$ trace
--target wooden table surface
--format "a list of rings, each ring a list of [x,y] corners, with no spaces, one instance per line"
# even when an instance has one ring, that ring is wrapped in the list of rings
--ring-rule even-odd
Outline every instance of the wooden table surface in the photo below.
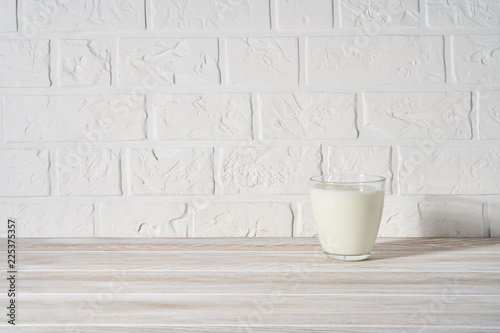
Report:
[[[108,238],[47,239],[17,239],[16,328],[18,332],[260,332],[500,332],[500,239],[459,238],[379,238],[370,259],[359,262],[340,262],[326,258],[320,250],[317,239],[303,238],[112,239]],[[1,308],[8,304],[6,279],[2,279]],[[0,332],[10,331],[3,309]],[[3,250],[7,243],[2,239]]]

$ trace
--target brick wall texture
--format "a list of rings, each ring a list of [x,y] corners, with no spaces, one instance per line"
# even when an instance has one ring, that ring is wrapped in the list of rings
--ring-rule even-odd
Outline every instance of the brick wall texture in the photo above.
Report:
[[[387,198],[379,236],[500,237],[500,2],[496,0],[460,1],[424,0],[238,0],[0,0],[0,137],[0,234],[5,232],[7,217],[18,220],[18,237],[238,237],[315,236],[308,194],[308,177],[327,173],[366,173],[387,176]]]

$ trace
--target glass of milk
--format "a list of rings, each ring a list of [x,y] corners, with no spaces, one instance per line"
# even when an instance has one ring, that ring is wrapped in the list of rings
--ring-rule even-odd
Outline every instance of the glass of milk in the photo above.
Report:
[[[338,175],[334,174],[311,177],[310,181],[312,212],[322,250],[329,258],[346,261],[356,261],[366,259],[370,255],[378,233],[383,209],[385,192],[385,177],[370,175]]]

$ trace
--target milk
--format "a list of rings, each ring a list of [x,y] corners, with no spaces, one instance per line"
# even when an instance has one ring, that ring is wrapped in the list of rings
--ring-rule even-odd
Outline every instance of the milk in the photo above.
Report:
[[[372,185],[340,185],[316,184],[311,190],[311,200],[314,220],[316,225],[319,240],[323,251],[329,254],[352,256],[370,254],[378,232],[384,203],[384,191]]]

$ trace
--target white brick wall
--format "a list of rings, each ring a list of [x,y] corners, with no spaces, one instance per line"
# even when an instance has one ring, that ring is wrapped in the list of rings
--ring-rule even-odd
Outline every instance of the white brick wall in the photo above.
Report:
[[[153,104],[153,111],[156,118],[155,124],[156,136],[158,140],[252,140],[252,118],[251,95],[247,93],[218,93],[206,94],[198,93],[196,94],[157,94],[152,96]]]
[[[428,15],[428,19],[430,26],[437,27],[498,27],[500,20],[500,4],[496,1],[479,1],[474,4],[466,5],[465,3],[455,2],[451,2],[436,0],[429,0],[427,4],[430,10]]]
[[[144,95],[114,94],[105,94],[79,95],[75,94],[63,95],[9,95],[5,96],[5,142],[47,142],[119,141],[145,140],[146,115]]]
[[[395,35],[365,36],[361,37],[357,36],[313,37],[307,38],[307,68],[307,82],[312,85],[420,85],[445,83],[445,67],[443,53],[443,36]]]
[[[464,35],[452,37],[452,52],[454,59],[453,71],[455,82],[462,83],[500,83],[500,65],[498,61],[498,46],[500,43],[500,37],[498,34],[494,35]]]
[[[103,149],[81,149],[66,148],[55,151],[55,155],[56,181],[58,194],[62,196],[83,196],[87,195],[96,196],[121,195],[121,178],[119,153],[115,150]]]
[[[61,65],[59,68],[59,82],[61,86],[66,87],[97,86],[109,86],[111,82],[110,53],[112,42],[109,40],[103,40],[95,39],[93,40],[62,40],[59,45],[60,57],[58,61]]]
[[[321,170],[320,166],[321,156],[317,147],[257,147],[255,148],[223,148],[221,152],[221,161],[218,176],[221,193],[229,195],[256,194],[308,194],[308,189],[307,177],[305,180],[303,175],[312,175],[319,174]]]
[[[332,1],[328,0],[293,1],[283,0],[278,0],[276,4],[276,17],[277,27],[282,30],[325,29],[329,29],[333,28]]]
[[[180,85],[218,85],[220,81],[220,75],[218,65],[218,40],[214,38],[132,38],[118,39],[119,46],[118,75],[119,84],[123,86]]]
[[[18,237],[90,237],[94,236],[94,210],[92,204],[58,203],[32,203],[18,204],[0,203],[0,217],[5,220],[10,218],[20,222],[16,233]],[[0,230],[6,235],[6,228],[4,223]]]
[[[328,146],[327,157],[327,173],[334,174],[345,173],[345,170],[349,170],[350,173],[367,174],[374,174],[384,176],[386,179],[386,188],[388,193],[392,193],[391,148],[382,146],[357,146],[344,147]]]
[[[16,12],[16,0],[2,0],[1,4],[0,15],[0,32],[12,32],[16,31],[17,19],[16,15],[12,14]]]
[[[19,196],[46,196],[50,195],[49,163],[49,152],[45,149],[0,149],[0,195],[4,197]]]
[[[0,87],[17,87],[21,88],[28,87],[47,87],[51,85],[49,61],[50,63],[49,48],[49,41],[45,40],[23,40],[9,39],[11,40],[1,39],[0,46],[2,61],[0,65]]]
[[[400,194],[439,194],[443,195],[458,194],[497,194],[500,187],[500,148],[496,147],[444,147],[440,148],[426,147],[425,151],[416,147],[400,147],[399,152],[399,176]]]
[[[355,97],[351,94],[319,93],[261,93],[259,108],[260,125],[260,137],[265,140],[282,139],[298,140],[311,139],[355,139],[358,135],[355,120]]]
[[[273,237],[277,236],[292,237],[292,231],[293,215],[288,204],[271,202],[261,203],[237,203],[231,202],[227,203],[219,202],[211,205],[195,213],[195,227],[194,229],[196,237],[215,237],[219,236],[236,237],[253,237],[257,236],[266,237]]]
[[[103,203],[100,208],[100,235],[104,237],[187,237],[187,205],[182,203],[147,203],[143,204],[133,203]]]
[[[244,38],[227,38],[226,43],[227,79],[228,85],[279,86],[296,86],[299,78],[298,41],[296,37],[248,37]]]
[[[356,1],[340,0],[340,18],[342,27],[396,27],[400,28],[407,27],[419,27],[419,0],[382,1],[374,1],[360,0]]]
[[[472,134],[471,123],[471,92],[423,92],[389,93],[364,93],[364,122],[363,127],[364,138],[372,140],[390,139],[470,139]]]
[[[500,236],[500,5],[494,0],[467,2],[428,0],[373,1],[323,0],[294,1],[278,0],[215,1],[195,0],[68,0],[62,1],[2,0],[0,12],[0,218],[17,218],[21,237],[63,237],[314,236],[307,179],[319,173],[376,173],[388,177],[387,197],[380,236]]]
[[[177,148],[163,148],[129,149],[127,163],[128,163],[129,173],[130,193],[134,195],[204,195],[211,196],[213,193],[213,148]]]
[[[205,1],[197,1],[175,0],[170,1],[158,0],[152,0],[152,26],[154,30],[169,30],[180,31],[187,30],[200,31],[241,29],[244,30],[256,30],[269,29],[269,4],[268,0],[261,0],[230,2],[222,1],[217,2]]]
[[[23,24],[23,30],[32,33],[36,31],[53,32],[108,31],[139,31],[145,29],[144,10],[145,8],[143,0],[136,0],[92,1],[82,1],[76,0],[52,1],[22,0],[24,16],[20,18]]]

